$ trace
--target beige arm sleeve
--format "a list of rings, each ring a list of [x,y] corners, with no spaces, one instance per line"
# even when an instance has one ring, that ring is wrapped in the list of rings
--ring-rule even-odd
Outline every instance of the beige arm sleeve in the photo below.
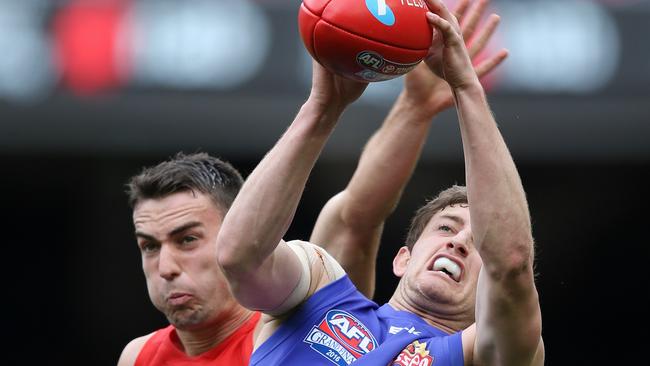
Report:
[[[335,281],[343,277],[346,273],[338,262],[328,253],[324,249],[306,241],[295,240],[286,243],[292,249],[300,261],[302,269],[298,283],[292,292],[282,304],[276,308],[265,313],[273,316],[277,316],[286,313],[304,301],[311,295],[309,292],[312,281],[312,270],[315,263],[320,262],[324,270],[324,275],[328,279],[327,283]]]

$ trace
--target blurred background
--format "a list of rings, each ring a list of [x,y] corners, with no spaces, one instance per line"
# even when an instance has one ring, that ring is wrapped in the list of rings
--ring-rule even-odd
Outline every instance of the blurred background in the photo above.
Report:
[[[7,322],[4,360],[26,364],[113,365],[127,341],[166,325],[166,320],[149,302],[124,189],[125,182],[143,166],[154,164],[178,152],[205,151],[230,161],[247,175],[288,125],[310,89],[310,59],[299,38],[296,19],[299,0],[102,0],[92,1],[0,0],[0,153],[3,237],[3,312]],[[519,167],[529,199],[538,253],[537,269],[548,364],[638,364],[643,349],[628,332],[636,328],[645,333],[650,285],[647,269],[650,242],[647,234],[650,173],[650,0],[620,0],[492,0],[492,9],[503,17],[500,29],[489,49],[509,48],[511,57],[485,82],[498,123]],[[316,166],[287,239],[306,239],[323,203],[347,184],[365,141],[380,124],[401,87],[401,79],[373,84],[359,102],[349,109]],[[377,302],[387,301],[396,283],[391,271],[392,256],[402,243],[411,214],[428,197],[452,184],[464,182],[463,158],[455,113],[449,110],[435,120],[421,162],[397,209],[386,225],[379,261]]]

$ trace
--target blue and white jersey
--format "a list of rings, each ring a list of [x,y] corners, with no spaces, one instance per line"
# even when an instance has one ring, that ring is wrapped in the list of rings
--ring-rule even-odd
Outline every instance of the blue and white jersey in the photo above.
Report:
[[[347,366],[353,363],[359,366],[379,365],[402,366],[462,366],[464,362],[460,332],[450,335],[428,324],[415,314],[404,311],[397,311],[387,304],[381,307],[358,292],[346,275],[318,291],[297,309],[252,355],[251,366],[327,365]]]

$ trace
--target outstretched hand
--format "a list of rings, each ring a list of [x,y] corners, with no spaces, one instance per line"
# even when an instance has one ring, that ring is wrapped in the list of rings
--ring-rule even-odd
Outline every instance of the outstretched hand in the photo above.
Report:
[[[435,72],[431,72],[440,61],[433,58],[435,56],[430,54],[428,58],[405,76],[405,85],[404,96],[420,109],[424,116],[429,119],[453,105],[453,96],[449,84]],[[454,12],[460,24],[463,39],[472,41],[467,47],[470,58],[475,61],[477,56],[482,52],[494,33],[501,19],[496,14],[492,14],[483,25],[479,27],[479,23],[487,8],[489,0],[479,0],[473,4],[468,0],[460,0]],[[508,54],[504,48],[494,53],[473,68],[479,78],[489,73],[504,61]],[[431,49],[436,50],[437,45]],[[434,40],[435,43],[441,40]]]
[[[427,4],[431,12],[427,13],[427,20],[435,27],[437,35],[442,38],[442,46],[433,45],[425,59],[425,64],[440,78],[444,78],[452,89],[458,89],[478,82],[478,72],[487,72],[500,63],[507,55],[507,51],[502,50],[482,64],[475,70],[472,64],[472,58],[482,50],[498,23],[499,18],[495,15],[491,16],[487,23],[475,37],[476,41],[474,45],[469,47],[465,45],[464,37],[469,37],[473,34],[482,13],[487,5],[487,1],[481,0],[469,13],[462,29],[457,18],[449,10],[441,0],[427,0]],[[461,19],[467,6],[463,0],[460,5],[461,11]]]
[[[342,113],[345,108],[360,97],[368,85],[367,83],[350,80],[335,74],[324,67],[314,60],[313,63],[312,86],[310,97],[311,101],[324,110],[331,111],[335,113]]]

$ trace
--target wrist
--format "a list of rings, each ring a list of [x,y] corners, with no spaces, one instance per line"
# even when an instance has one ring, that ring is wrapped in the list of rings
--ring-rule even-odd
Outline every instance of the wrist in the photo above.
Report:
[[[330,104],[324,103],[314,98],[310,97],[301,107],[298,115],[300,116],[316,122],[316,125],[328,130],[336,125],[345,107],[337,107],[332,103]]]
[[[390,113],[395,113],[400,115],[404,118],[417,123],[429,123],[433,118],[436,115],[443,109],[439,106],[430,106],[428,101],[424,101],[409,94],[407,90],[403,90],[398,97]]]
[[[307,100],[303,105],[303,109],[309,110],[312,113],[325,117],[337,118],[341,116],[347,106],[347,104],[337,101],[332,98],[322,98],[312,93]]]
[[[456,87],[452,88],[454,97],[454,99],[458,100],[458,98],[465,97],[485,99],[485,92],[482,85],[478,80],[472,82],[466,83]]]

